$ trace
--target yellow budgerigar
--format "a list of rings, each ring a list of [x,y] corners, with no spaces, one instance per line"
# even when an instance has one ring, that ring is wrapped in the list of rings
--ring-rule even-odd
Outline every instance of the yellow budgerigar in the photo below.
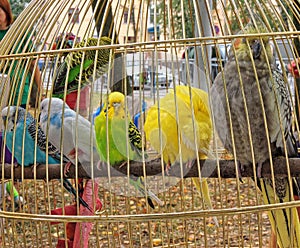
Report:
[[[209,149],[209,145],[212,135],[212,122],[210,116],[210,112],[208,100],[208,94],[204,91],[196,88],[185,86],[176,86],[175,90],[171,91],[148,110],[144,127],[146,139],[157,152],[162,153],[162,158],[168,167],[177,162],[181,161],[190,167],[198,155],[200,159],[206,159]],[[212,209],[208,186],[206,179],[193,177],[193,181],[197,189],[204,197],[205,204]],[[218,223],[215,217],[216,226]]]
[[[113,92],[108,96],[108,100],[104,105],[99,115],[95,119],[95,126],[96,142],[101,161],[109,162],[111,166],[115,166],[125,162],[135,160],[142,161],[143,157],[142,148],[142,135],[130,118],[129,114],[126,115],[125,106],[125,96],[119,92]],[[130,174],[130,183],[147,198],[149,204],[153,209],[154,207],[152,200],[156,201],[160,206],[164,203],[152,192],[150,190],[146,190],[143,181],[143,177],[135,177]]]

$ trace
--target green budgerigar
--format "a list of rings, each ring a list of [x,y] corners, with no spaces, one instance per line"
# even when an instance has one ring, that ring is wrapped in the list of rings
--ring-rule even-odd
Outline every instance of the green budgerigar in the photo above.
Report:
[[[130,161],[141,161],[143,157],[142,150],[142,135],[125,111],[125,96],[119,92],[113,92],[109,95],[107,103],[103,107],[99,115],[95,119],[95,129],[97,146],[100,157],[101,160],[107,162],[112,166],[120,165],[122,162],[126,162],[129,158]],[[143,177],[135,177],[130,174],[130,183],[140,192],[145,196],[146,196],[150,207],[154,208],[153,200],[162,206],[162,202],[153,192],[146,190],[143,181]]]
[[[68,94],[79,89],[79,83],[80,81],[81,88],[93,82],[92,81],[96,62],[96,76],[98,77],[105,73],[107,69],[110,59],[113,55],[110,48],[105,48],[100,50],[82,50],[69,53],[59,67],[57,74],[54,81],[53,90],[53,97],[63,98],[64,94]],[[97,38],[88,38],[87,41],[83,41],[75,44],[74,48],[81,48],[94,46],[111,45],[111,39],[107,37],[101,37],[100,40]],[[83,72],[80,74],[81,67]],[[84,55],[84,60],[82,60]]]

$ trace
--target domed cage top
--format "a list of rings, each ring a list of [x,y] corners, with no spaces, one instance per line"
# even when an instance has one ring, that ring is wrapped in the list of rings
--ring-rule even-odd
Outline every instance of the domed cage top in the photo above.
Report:
[[[219,0],[193,1],[188,0],[144,1],[65,1],[37,1],[33,0],[15,20],[1,41],[0,50],[1,97],[0,104],[2,112],[1,124],[1,241],[3,246],[30,247],[231,247],[243,246],[250,247],[296,247],[300,245],[298,156],[299,136],[299,63],[300,6],[298,1]]]

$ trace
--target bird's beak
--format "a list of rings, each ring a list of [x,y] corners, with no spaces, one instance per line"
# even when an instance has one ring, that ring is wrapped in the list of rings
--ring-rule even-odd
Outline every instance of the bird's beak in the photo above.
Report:
[[[114,108],[118,108],[121,104],[122,103],[116,102],[114,103],[113,104]]]
[[[260,40],[256,40],[252,46],[253,57],[254,59],[258,59],[259,58],[261,54],[262,48]]]

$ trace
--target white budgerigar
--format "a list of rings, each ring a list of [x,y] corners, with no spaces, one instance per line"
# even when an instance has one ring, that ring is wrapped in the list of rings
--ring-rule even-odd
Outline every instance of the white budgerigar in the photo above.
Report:
[[[89,121],[71,109],[70,109],[68,105],[58,98],[45,98],[41,104],[41,114],[40,118],[42,130],[49,136],[49,141],[54,145],[74,164],[76,164],[76,154],[78,159],[77,162],[84,166],[90,166],[92,161],[96,165],[100,159],[96,148],[96,144],[94,132],[94,129]],[[65,166],[65,174],[68,170],[70,165]]]

